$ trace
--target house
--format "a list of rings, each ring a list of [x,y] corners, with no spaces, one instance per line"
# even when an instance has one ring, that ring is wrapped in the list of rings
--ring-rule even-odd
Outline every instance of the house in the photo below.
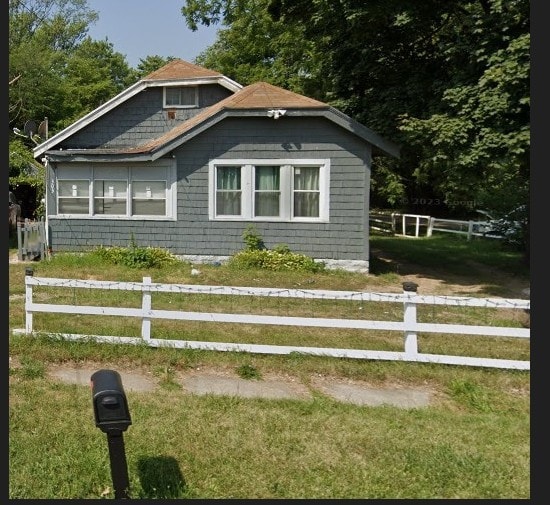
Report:
[[[327,266],[369,272],[369,197],[371,162],[373,155],[400,156],[398,147],[329,105],[261,81],[245,87],[219,73],[181,60],[172,60],[35,148],[34,157],[46,166],[46,220],[48,245],[52,252],[89,250],[97,246],[128,246],[133,239],[138,246],[160,247],[192,262],[221,261],[244,248],[242,233],[250,222],[256,227],[268,249],[284,243],[292,250],[325,262]]]

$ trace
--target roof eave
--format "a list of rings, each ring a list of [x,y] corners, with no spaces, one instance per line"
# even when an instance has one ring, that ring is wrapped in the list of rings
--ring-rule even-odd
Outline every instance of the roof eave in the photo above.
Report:
[[[214,76],[212,77],[200,77],[180,79],[160,79],[146,80],[140,81],[147,84],[147,87],[179,86],[188,85],[192,86],[195,85],[214,84],[218,84],[233,92],[240,90],[243,86],[235,81],[224,76]]]

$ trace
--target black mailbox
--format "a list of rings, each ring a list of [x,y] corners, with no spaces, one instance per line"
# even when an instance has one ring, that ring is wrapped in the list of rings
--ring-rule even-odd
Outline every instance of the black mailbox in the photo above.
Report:
[[[97,370],[91,377],[91,382],[94,413],[96,426],[106,433],[120,432],[126,430],[131,423],[131,419],[128,407],[126,396],[123,390],[121,378],[118,372],[111,370]]]

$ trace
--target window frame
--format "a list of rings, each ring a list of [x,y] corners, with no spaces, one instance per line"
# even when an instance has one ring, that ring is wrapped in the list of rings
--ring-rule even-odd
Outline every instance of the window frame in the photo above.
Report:
[[[53,189],[56,206],[56,213],[49,216],[72,219],[99,219],[158,220],[176,220],[177,214],[177,191],[176,166],[175,162],[169,165],[165,164],[152,167],[141,167],[136,165],[112,166],[85,166],[76,167],[60,166],[55,171],[55,185]],[[132,214],[134,199],[133,184],[137,182],[164,182],[165,186],[164,193],[165,210],[164,214]],[[103,184],[111,180],[117,182],[126,181],[125,202],[125,214],[112,214],[95,213],[95,203],[96,199],[95,188],[96,181]],[[88,181],[88,213],[59,213],[59,202],[60,198],[59,189],[61,182],[74,180]],[[162,198],[154,198],[158,201]]]
[[[195,85],[189,86],[177,85],[179,86],[167,86],[163,87],[163,108],[168,109],[181,109],[198,108],[199,104],[199,87]],[[167,104],[167,92],[170,88],[170,90],[179,89],[190,89],[194,90],[194,102],[191,104]],[[180,102],[181,100],[181,94],[180,96]]]
[[[213,221],[267,221],[290,222],[305,222],[316,223],[329,221],[330,191],[330,159],[290,159],[278,158],[276,159],[215,159],[209,162],[209,188],[208,207],[209,219]],[[278,216],[254,216],[255,182],[255,166],[280,166],[280,211]],[[319,167],[319,217],[294,217],[294,167]],[[216,215],[217,177],[217,166],[241,166],[241,215]]]

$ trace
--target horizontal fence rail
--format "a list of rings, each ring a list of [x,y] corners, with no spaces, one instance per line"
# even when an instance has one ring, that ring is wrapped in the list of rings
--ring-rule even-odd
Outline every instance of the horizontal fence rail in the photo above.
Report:
[[[126,337],[72,334],[60,335],[67,340],[90,339],[100,342],[136,344],[142,343],[154,347],[166,347],[275,354],[289,354],[295,352],[321,356],[434,363],[529,370],[530,361],[431,354],[423,354],[418,351],[417,333],[439,333],[499,337],[530,338],[530,328],[450,324],[418,323],[416,311],[418,305],[443,305],[461,307],[478,307],[530,311],[530,301],[521,299],[482,298],[424,295],[418,295],[414,284],[404,283],[402,293],[372,293],[368,292],[241,287],[153,283],[150,277],[144,277],[142,282],[124,282],[34,277],[28,270],[25,277],[25,329],[13,332],[31,335],[35,332],[33,325],[33,314],[38,312],[49,313],[133,317],[141,319],[141,337]],[[161,339],[151,338],[151,321],[155,319],[178,320],[244,324],[396,331],[404,333],[404,352],[352,349],[227,343]],[[382,302],[398,303],[403,305],[403,321],[385,321],[350,319],[286,316],[162,310],[152,308],[152,293],[195,294],[312,299],[341,301]],[[36,303],[33,299],[33,286],[74,289],[78,288],[142,292],[141,307],[133,308],[68,304]]]
[[[432,236],[433,232],[439,232],[465,235],[469,241],[473,236],[497,239],[502,239],[502,236],[486,231],[490,229],[490,223],[486,221],[462,220],[457,220],[437,218],[426,215],[390,213],[371,212],[369,216],[369,225],[370,229],[387,234],[407,236],[406,237]]]

